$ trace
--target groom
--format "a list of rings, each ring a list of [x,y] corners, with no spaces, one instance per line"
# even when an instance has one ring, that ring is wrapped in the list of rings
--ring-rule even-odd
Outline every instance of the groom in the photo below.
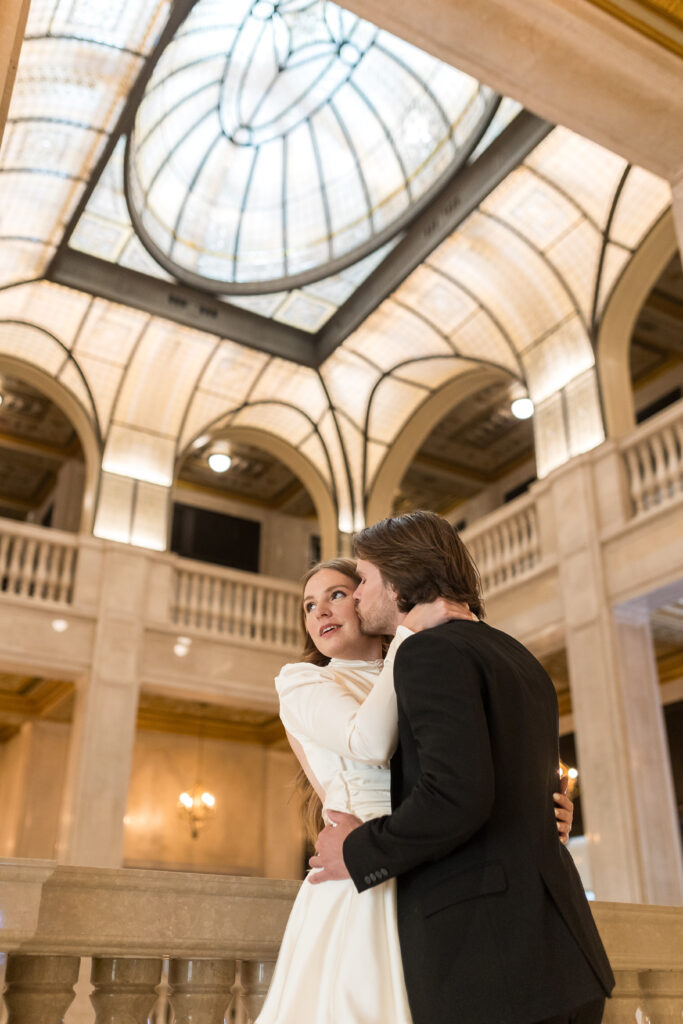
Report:
[[[407,638],[398,650],[394,670],[399,722],[399,746],[391,762],[393,814],[361,824],[351,815],[331,811],[333,822],[320,835],[311,866],[325,869],[308,877],[313,884],[351,876],[359,892],[397,876],[398,925],[406,983],[414,1024],[596,1024],[601,1020],[605,999],[615,982],[571,856],[558,841],[552,807],[559,759],[557,705],[553,683],[532,655],[511,637],[475,619],[453,621]],[[394,634],[412,605],[444,597],[467,604],[476,617],[482,615],[479,574],[453,526],[434,513],[417,512],[384,520],[362,531],[355,540],[361,583],[354,596],[365,633]]]

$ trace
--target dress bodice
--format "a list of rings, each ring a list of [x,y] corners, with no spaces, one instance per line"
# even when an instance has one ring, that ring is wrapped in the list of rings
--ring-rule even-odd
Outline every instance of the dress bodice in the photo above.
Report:
[[[308,766],[325,797],[323,808],[347,811],[365,820],[391,812],[389,760],[397,743],[397,713],[393,682],[393,659],[398,646],[411,631],[400,627],[383,663],[332,659],[325,668],[302,662],[285,666],[276,680],[280,701],[280,716],[288,732],[300,744]]]

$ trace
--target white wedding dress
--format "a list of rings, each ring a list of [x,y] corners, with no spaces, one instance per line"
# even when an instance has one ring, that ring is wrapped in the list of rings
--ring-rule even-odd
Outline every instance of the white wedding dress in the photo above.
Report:
[[[271,986],[256,1024],[411,1024],[397,933],[395,883],[393,879],[359,894],[350,879],[314,885],[304,881],[295,901],[283,939]],[[285,666],[275,682],[280,696],[280,716],[307,771],[325,797],[323,809],[347,811],[365,820],[390,812],[390,776],[388,762],[397,742],[397,716],[393,682],[393,659],[399,643],[412,633],[401,626],[383,663],[334,659],[324,668],[305,663]]]

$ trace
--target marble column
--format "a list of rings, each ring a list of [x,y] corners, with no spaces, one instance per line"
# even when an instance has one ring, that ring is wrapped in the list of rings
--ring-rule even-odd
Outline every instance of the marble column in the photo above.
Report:
[[[558,530],[558,555],[561,593],[565,615],[566,642],[581,784],[582,802],[591,867],[598,900],[676,904],[683,900],[679,845],[675,825],[668,753],[662,727],[656,669],[647,623],[614,617],[607,590],[599,537],[600,509],[606,502],[589,459],[577,459],[555,473],[550,481]]]
[[[91,566],[91,572],[97,570],[99,583],[98,620],[90,676],[78,681],[76,702],[68,762],[57,855],[61,863],[86,866],[117,867],[121,865],[125,813],[135,732],[139,685],[138,673],[143,637],[143,608],[147,592],[148,558],[145,552],[112,544],[100,549],[100,562]]]
[[[630,784],[637,826],[637,838],[643,883],[643,893],[640,902],[663,905],[683,905],[683,862],[675,794],[660,696],[658,674],[648,606],[635,604],[618,606],[614,610],[614,623],[619,681],[623,711],[623,730],[630,761]]]

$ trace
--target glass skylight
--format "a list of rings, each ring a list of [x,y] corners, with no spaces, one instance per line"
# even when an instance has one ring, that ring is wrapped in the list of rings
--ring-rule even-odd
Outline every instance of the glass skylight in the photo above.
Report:
[[[229,3],[200,0],[159,59],[140,105],[126,152],[128,201],[135,226],[147,249],[166,270],[189,283],[225,294],[285,291],[328,276],[368,255],[395,235],[469,152],[491,117],[492,92],[475,80],[325,0],[233,0]]]

